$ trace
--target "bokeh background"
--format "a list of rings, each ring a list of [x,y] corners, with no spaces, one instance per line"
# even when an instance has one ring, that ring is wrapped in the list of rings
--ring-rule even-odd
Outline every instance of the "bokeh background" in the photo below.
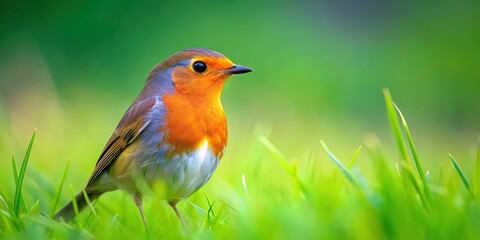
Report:
[[[72,170],[67,177],[67,183],[73,183],[76,192],[86,181],[103,146],[126,109],[142,88],[148,71],[156,64],[175,52],[186,48],[197,47],[211,48],[223,53],[235,62],[256,69],[253,73],[232,78],[226,85],[222,98],[229,122],[230,138],[225,157],[214,179],[239,181],[240,175],[224,176],[244,161],[242,154],[257,150],[258,136],[265,135],[290,159],[301,161],[306,154],[313,151],[324,157],[319,143],[322,138],[342,160],[348,160],[358,146],[364,143],[365,136],[376,134],[389,155],[397,156],[384,105],[382,89],[387,87],[407,118],[426,168],[433,171],[449,160],[447,155],[451,151],[466,168],[473,166],[474,153],[480,129],[480,5],[478,1],[380,1],[374,0],[352,1],[267,1],[246,0],[236,1],[85,1],[68,3],[63,1],[1,1],[0,6],[0,138],[1,188],[13,188],[10,166],[11,154],[21,160],[33,129],[37,127],[37,139],[32,153],[30,174],[43,176],[55,183],[69,158]],[[361,154],[358,163],[368,162],[366,152]],[[30,183],[30,190],[35,191],[35,183]],[[331,165],[326,159],[320,164]]]

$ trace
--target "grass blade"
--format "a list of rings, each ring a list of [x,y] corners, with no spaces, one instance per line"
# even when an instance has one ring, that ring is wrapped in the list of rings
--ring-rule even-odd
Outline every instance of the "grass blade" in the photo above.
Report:
[[[479,137],[477,151],[476,159],[475,170],[475,190],[479,191],[478,190],[479,186],[480,188],[480,135]],[[477,191],[476,193],[478,193]]]
[[[242,182],[242,184],[245,194],[249,195],[248,194],[248,188],[247,186],[245,174],[242,174],[241,178]]]
[[[96,219],[99,220],[100,220],[100,219],[88,195],[85,190],[84,188],[83,190],[82,189],[83,193],[83,194],[88,207],[92,210],[91,211]]]
[[[358,189],[358,183],[350,172],[336,157],[328,148],[323,140],[320,142],[324,149],[327,153],[332,161],[339,167],[340,171],[344,174],[348,181]]]
[[[73,189],[73,187],[70,183],[69,186],[69,188],[72,201],[73,208],[74,210],[75,216],[78,216],[79,214],[78,204],[77,203]]]
[[[185,199],[185,203],[186,202],[191,205],[196,212],[197,213],[198,213],[201,218],[205,217],[206,211],[206,210],[194,203]]]
[[[261,135],[259,139],[267,148],[268,149],[274,154],[275,158],[284,169],[285,170],[291,175],[293,174],[293,170],[290,163],[289,162],[283,155],[267,138]]]
[[[399,108],[393,103],[393,104],[397,111],[401,119],[406,136],[412,153],[417,170],[421,180],[423,184],[423,190],[428,201],[432,200],[431,199],[431,191],[427,181],[426,176],[418,156],[418,154],[414,144],[412,136],[405,118]]]
[[[306,188],[304,182],[299,178],[297,168],[297,164],[296,162],[290,163],[283,155],[266,137],[260,135],[259,139],[264,145],[274,156],[274,158],[282,167],[289,175],[295,183],[297,188],[298,192],[302,194],[302,195],[306,193]]]
[[[15,192],[14,203],[14,212],[17,217],[18,217],[20,208],[20,204],[22,197],[22,192],[21,194],[24,179],[26,172],[26,170],[31,151],[34,141],[36,132],[36,128],[33,133],[28,147],[18,176],[18,180]]]
[[[464,174],[460,167],[454,158],[451,154],[449,154],[451,161],[455,168],[463,183],[469,192],[473,195],[473,193],[471,187],[471,186],[468,180]]]
[[[14,178],[15,183],[15,187],[17,187],[18,183],[18,173],[16,164],[14,156],[12,156],[12,167]],[[24,200],[23,195],[24,194],[20,193],[20,200],[23,213],[24,212],[28,211],[27,210],[26,204]]]
[[[217,215],[211,225],[213,227],[215,227],[218,223],[227,206],[226,204],[222,202],[222,204],[218,211],[217,210]]]
[[[14,169],[12,169],[14,177],[15,185],[16,187],[18,184],[18,173],[16,163],[13,155],[12,157],[12,168]]]
[[[207,218],[208,222],[211,222],[213,217],[214,219],[215,217],[215,213],[213,208],[215,203],[217,202],[215,201],[211,202],[208,196],[209,195],[205,195],[206,197],[208,207],[207,214]]]
[[[362,148],[362,146],[360,145],[354,154],[352,158],[348,164],[347,167],[348,170],[350,170],[356,161],[357,158]],[[342,178],[340,182],[339,186],[342,186],[345,178]]]
[[[70,160],[68,160],[65,167],[60,181],[55,194],[53,205],[51,209],[51,211],[50,216],[53,218],[57,206],[60,198],[61,193],[66,177],[70,164]]]
[[[412,167],[405,165],[407,164],[402,164],[402,169],[403,167],[404,171],[408,177],[412,184],[420,199],[423,206],[428,210],[430,209],[429,201],[427,199],[424,191],[422,191],[420,184],[415,176],[414,171],[410,168]]]
[[[39,210],[39,208],[40,200],[37,200],[32,206],[29,211],[29,214],[37,214]]]
[[[388,89],[383,89],[385,100],[387,111],[388,116],[390,123],[391,128],[401,154],[402,158],[407,165],[410,165],[409,158],[407,153],[407,149],[403,135],[398,120],[397,111],[396,113],[395,109],[391,95]]]
[[[347,166],[348,169],[351,169],[354,164],[355,163],[358,156],[362,148],[361,144],[357,149],[352,158]]]

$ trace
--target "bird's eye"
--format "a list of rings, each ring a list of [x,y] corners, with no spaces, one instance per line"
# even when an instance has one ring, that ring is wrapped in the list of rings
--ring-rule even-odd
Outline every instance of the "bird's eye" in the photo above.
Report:
[[[207,66],[204,62],[200,61],[197,61],[193,63],[193,67],[194,71],[198,73],[202,73],[206,71],[207,67]]]

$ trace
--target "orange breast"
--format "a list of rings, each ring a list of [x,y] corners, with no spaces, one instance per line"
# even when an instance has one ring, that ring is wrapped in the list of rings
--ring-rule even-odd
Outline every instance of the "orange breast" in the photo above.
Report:
[[[191,96],[175,93],[163,96],[164,103],[166,107],[165,124],[164,130],[166,134],[164,140],[173,147],[171,154],[191,151],[201,146],[206,138],[210,148],[216,156],[221,157],[227,142],[227,128],[225,115],[221,104],[220,99],[210,99],[197,96]]]

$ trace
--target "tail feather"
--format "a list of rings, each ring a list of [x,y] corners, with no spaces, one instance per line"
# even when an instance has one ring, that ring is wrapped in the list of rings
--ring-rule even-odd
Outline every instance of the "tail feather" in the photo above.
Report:
[[[54,219],[57,220],[63,219],[66,223],[70,221],[76,216],[74,208],[73,201],[71,201],[55,214]],[[78,212],[82,211],[87,205],[87,202],[84,195],[84,191],[82,190],[75,196],[75,200],[77,204],[78,208]],[[90,201],[92,202],[98,198],[102,193],[92,193],[86,192],[87,195]]]

